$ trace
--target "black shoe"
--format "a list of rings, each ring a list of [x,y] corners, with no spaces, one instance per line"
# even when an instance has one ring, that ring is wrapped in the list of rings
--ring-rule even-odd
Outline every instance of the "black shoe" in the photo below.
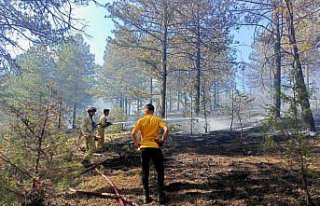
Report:
[[[148,204],[152,202],[152,199],[149,197],[144,196],[143,200],[144,204]]]
[[[89,160],[85,159],[84,158],[81,162],[82,165],[86,168],[90,167],[91,165],[92,167],[92,164]]]
[[[152,202],[152,199],[148,196],[144,196],[143,201],[144,204],[148,204]]]
[[[163,194],[160,194],[158,198],[158,202],[161,204],[163,204],[169,201],[169,199],[165,196],[164,192]]]

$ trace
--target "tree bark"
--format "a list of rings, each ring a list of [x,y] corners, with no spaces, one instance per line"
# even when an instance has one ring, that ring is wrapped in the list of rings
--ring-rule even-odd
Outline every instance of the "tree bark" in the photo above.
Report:
[[[125,104],[124,108],[125,112],[125,117],[127,121],[128,115],[128,98],[126,95],[124,99]]]
[[[203,83],[202,92],[202,94],[203,107],[204,117],[205,122],[204,129],[206,134],[208,132],[208,128],[207,113],[207,103],[206,105],[207,97],[205,87],[205,83]]]
[[[234,99],[235,101],[234,96],[234,92],[235,94],[234,90],[235,90],[233,83],[232,85],[231,96],[231,118],[230,129],[231,133],[233,131],[234,117],[234,105],[235,107],[234,103]]]
[[[151,76],[150,81],[150,96],[151,94],[150,101],[151,105],[153,102],[153,79]]]
[[[138,116],[140,116],[140,100],[138,97],[137,102],[137,108],[136,108]]]
[[[61,127],[62,113],[62,99],[60,96],[58,99],[58,129],[62,128]]]
[[[213,99],[214,97],[213,106],[213,110],[217,110],[219,102],[218,101],[218,88],[216,87],[218,87],[216,82],[215,81],[213,85],[214,87],[214,92]]]
[[[131,100],[129,98],[128,103],[128,109],[127,107],[128,111],[128,114],[130,117],[131,113]]]
[[[274,99],[274,110],[275,108],[274,115],[277,120],[281,117],[280,110],[281,112],[281,36],[280,29],[279,14],[278,10],[279,6],[276,1],[273,2],[274,12],[273,16],[274,24],[274,44],[275,62],[276,72],[275,70],[274,79],[275,94]]]
[[[288,11],[288,27],[289,41],[293,49],[294,61],[294,68],[293,73],[294,71],[295,84],[296,84],[294,88],[296,89],[298,99],[298,103],[300,104],[302,111],[303,118],[310,131],[316,131],[315,123],[313,117],[312,111],[310,107],[309,96],[304,79],[303,73],[302,70],[302,66],[300,60],[299,50],[297,44],[295,31],[294,22],[293,5],[291,0],[285,0]]]
[[[198,116],[200,112],[200,108],[201,84],[201,39],[200,26],[200,22],[199,15],[197,15],[197,29],[196,27],[197,33],[197,41],[196,45],[197,49],[196,56],[196,86],[195,86],[196,91],[195,102],[195,112],[196,116]]]
[[[72,129],[75,129],[76,115],[77,104],[75,102],[73,105],[73,116],[72,125]]]
[[[167,77],[167,51],[168,27],[168,0],[165,0],[164,3],[164,11],[163,16],[164,14],[164,19],[162,23],[163,28],[162,41],[162,56],[161,60],[162,74],[162,84],[160,93],[161,93],[160,103],[161,105],[160,116],[163,118],[165,118],[166,110],[166,97]]]
[[[181,93],[181,71],[179,67],[178,79],[178,83],[177,94],[177,110],[179,113],[180,109]]]
[[[172,107],[173,103],[172,96],[172,90],[173,89],[169,88],[169,112],[172,112]]]
[[[187,97],[187,93],[185,91],[184,96],[184,113],[188,112],[187,111],[187,105],[188,101]]]

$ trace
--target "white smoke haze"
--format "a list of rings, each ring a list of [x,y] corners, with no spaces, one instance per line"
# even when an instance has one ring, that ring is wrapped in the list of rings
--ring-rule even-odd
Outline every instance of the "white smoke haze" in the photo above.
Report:
[[[192,118],[170,118],[170,121],[167,121],[169,125],[171,125],[178,128],[179,133],[192,133],[194,134],[205,133],[205,128],[207,124],[207,132],[221,130],[230,130],[230,126],[231,124],[232,118],[231,114],[217,113],[206,117],[205,119],[203,116]],[[266,117],[265,113],[258,112],[255,110],[251,110],[249,111],[243,112],[240,114],[241,120],[241,124],[239,119],[235,116],[233,121],[233,125],[232,130],[238,130],[248,128],[256,126]],[[192,124],[192,129],[191,127]]]

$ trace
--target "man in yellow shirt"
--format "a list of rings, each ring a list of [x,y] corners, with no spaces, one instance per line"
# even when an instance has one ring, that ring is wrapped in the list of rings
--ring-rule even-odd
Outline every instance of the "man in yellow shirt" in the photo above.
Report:
[[[91,161],[90,160],[92,156],[96,149],[95,142],[94,137],[95,139],[95,131],[96,125],[94,121],[93,120],[93,116],[95,115],[96,109],[95,107],[88,107],[86,111],[88,112],[88,115],[85,117],[84,118],[81,125],[81,130],[82,134],[85,138],[86,148],[86,152],[81,162],[85,168],[91,165]]]
[[[97,152],[102,152],[104,144],[105,132],[105,128],[111,125],[111,123],[109,122],[107,122],[107,117],[109,114],[110,110],[109,109],[105,109],[104,108],[103,113],[100,117],[97,125]]]
[[[164,121],[160,118],[154,115],[154,107],[151,103],[144,106],[144,117],[140,118],[137,122],[132,132],[131,136],[135,144],[141,152],[142,181],[143,185],[144,193],[144,203],[150,203],[151,199],[149,193],[149,186],[148,182],[149,172],[149,165],[151,158],[153,162],[158,175],[157,188],[158,186],[158,200],[161,204],[166,202],[167,200],[163,191],[164,187],[164,163],[163,156],[162,152],[160,148],[164,143],[167,139],[169,135],[169,131]],[[159,138],[160,129],[164,130],[162,138]],[[138,132],[142,133],[140,142],[137,137]]]

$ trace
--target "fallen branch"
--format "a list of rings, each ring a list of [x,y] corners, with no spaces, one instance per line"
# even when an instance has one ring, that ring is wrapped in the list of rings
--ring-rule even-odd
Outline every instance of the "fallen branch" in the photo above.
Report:
[[[84,195],[95,196],[99,197],[108,198],[116,199],[121,198],[121,195],[114,194],[110,193],[102,193],[94,192],[79,190],[77,190],[73,188],[69,188],[69,190],[70,192]]]
[[[84,195],[93,196],[104,198],[116,199],[120,199],[127,203],[128,204],[134,206],[139,206],[139,205],[133,202],[126,197],[126,196],[118,194],[108,193],[102,193],[86,191],[81,190],[77,190],[73,188],[69,188],[69,191],[73,193]]]

